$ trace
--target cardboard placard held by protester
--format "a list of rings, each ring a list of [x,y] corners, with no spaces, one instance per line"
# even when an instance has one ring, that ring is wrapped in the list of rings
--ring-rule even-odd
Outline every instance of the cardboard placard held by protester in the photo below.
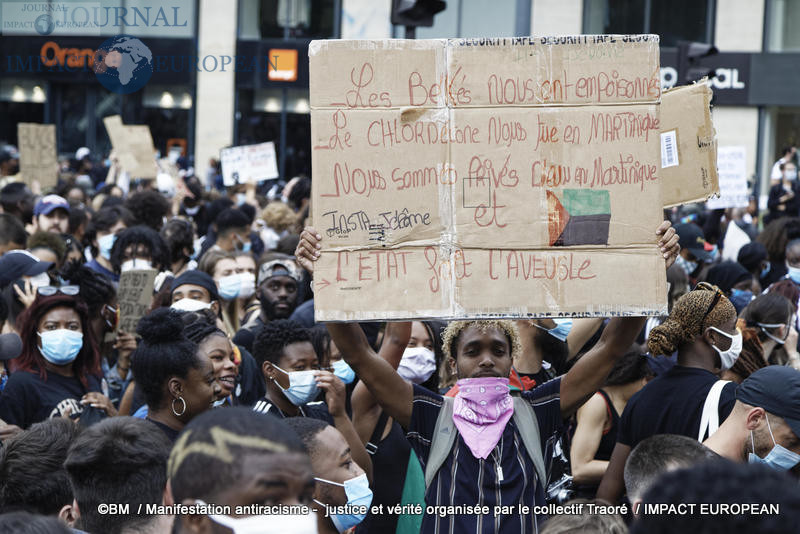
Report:
[[[42,189],[54,187],[57,182],[59,167],[57,157],[56,132],[55,125],[49,124],[27,123],[19,123],[17,127],[19,151],[20,174],[27,185],[31,185],[33,181],[38,181]]]
[[[277,166],[274,142],[266,142],[261,144],[232,147],[220,150],[220,161],[222,168],[223,182],[226,187],[271,179],[279,177]]]
[[[130,270],[121,273],[117,295],[120,312],[120,318],[118,330],[127,333],[135,333],[139,320],[148,313],[152,301],[155,278],[158,272],[152,269],[148,270]]]
[[[717,170],[717,143],[710,110],[712,91],[705,79],[695,84],[679,87],[663,92],[661,104],[661,173],[664,208],[706,200],[715,194],[719,194],[720,188]]]
[[[104,117],[103,121],[112,144],[123,169],[128,172],[132,179],[140,178],[151,179],[156,178],[158,170],[155,160],[155,149],[149,127],[145,125],[124,125],[119,115]]]
[[[323,248],[314,273],[315,316],[318,321],[390,319],[557,316],[656,315],[666,313],[666,277],[654,234],[662,219],[659,106],[660,100],[658,37],[653,35],[432,40],[313,41],[309,48],[312,121],[313,221],[323,236]]]

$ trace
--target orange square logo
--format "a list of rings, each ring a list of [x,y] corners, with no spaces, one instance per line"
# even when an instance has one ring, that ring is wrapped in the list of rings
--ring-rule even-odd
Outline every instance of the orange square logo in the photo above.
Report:
[[[297,80],[298,53],[296,49],[270,49],[268,57],[269,66],[268,71],[268,79],[272,81],[278,81],[291,82]]]

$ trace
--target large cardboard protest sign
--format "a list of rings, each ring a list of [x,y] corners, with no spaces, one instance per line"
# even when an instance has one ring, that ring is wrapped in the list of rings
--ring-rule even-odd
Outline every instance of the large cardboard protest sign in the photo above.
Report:
[[[105,126],[113,147],[123,169],[129,173],[132,178],[142,178],[151,179],[156,178],[158,170],[155,160],[155,150],[151,133],[147,125],[124,125],[119,114],[103,118]]]
[[[49,124],[25,123],[19,123],[17,128],[20,164],[20,172],[24,181],[29,184],[37,180],[43,189],[57,185],[58,168],[55,125]]]
[[[332,320],[481,317],[585,316],[623,314],[661,314],[666,312],[666,278],[654,231],[662,220],[659,105],[660,101],[658,37],[650,35],[439,40],[313,41],[309,47],[312,120],[313,222],[323,236],[322,254],[315,267],[315,319]]]
[[[709,199],[706,205],[708,209],[741,208],[749,206],[750,192],[747,184],[746,163],[746,148],[742,146],[724,146],[717,149],[717,164],[719,180],[720,197]]]
[[[157,270],[130,270],[121,273],[117,295],[120,314],[119,330],[128,333],[135,333],[139,320],[147,314],[152,303],[154,283],[157,274]]]
[[[274,142],[266,142],[259,144],[234,147],[222,149],[220,155],[224,185],[229,187],[241,183],[258,182],[279,177],[276,160]]]
[[[660,112],[661,132],[661,176],[664,206],[668,207],[700,201],[704,201],[720,191],[717,169],[717,142],[710,111],[712,91],[705,82],[671,89],[663,93]]]

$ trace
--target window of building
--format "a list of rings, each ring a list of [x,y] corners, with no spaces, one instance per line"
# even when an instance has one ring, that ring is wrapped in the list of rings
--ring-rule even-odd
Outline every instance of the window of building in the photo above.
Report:
[[[662,46],[673,47],[681,40],[704,42],[713,42],[715,0],[675,0],[668,2],[659,2],[655,0],[585,0],[584,5],[584,34],[629,34],[650,33],[660,35]]]
[[[483,0],[449,0],[445,10],[438,13],[434,16],[434,25],[430,27],[418,27],[415,36],[420,39],[449,38],[493,37],[506,37],[515,35],[516,11],[518,0],[492,0],[491,9],[487,9],[487,3]],[[404,37],[401,28],[398,37]]]
[[[800,32],[798,28],[800,24],[800,3],[796,0],[767,0],[767,18],[766,22],[767,40],[767,49],[771,52],[800,52]]]
[[[333,0],[262,0],[258,1],[240,0],[239,5],[239,38],[244,39],[277,38],[283,38],[285,34],[284,26],[289,27],[289,37],[309,39],[322,38],[330,38],[339,34],[335,26],[337,21],[335,10],[337,2]]]

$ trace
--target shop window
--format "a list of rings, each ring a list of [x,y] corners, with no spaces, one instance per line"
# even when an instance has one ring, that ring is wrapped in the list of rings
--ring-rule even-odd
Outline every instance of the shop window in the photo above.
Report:
[[[584,34],[629,34],[650,33],[660,35],[662,46],[673,47],[681,40],[704,42],[711,42],[714,22],[714,2],[695,0],[675,0],[668,2],[661,2],[654,0],[586,0],[584,4]]]
[[[773,52],[800,52],[800,33],[797,28],[800,24],[800,3],[796,0],[767,0],[767,35],[768,51]]]

